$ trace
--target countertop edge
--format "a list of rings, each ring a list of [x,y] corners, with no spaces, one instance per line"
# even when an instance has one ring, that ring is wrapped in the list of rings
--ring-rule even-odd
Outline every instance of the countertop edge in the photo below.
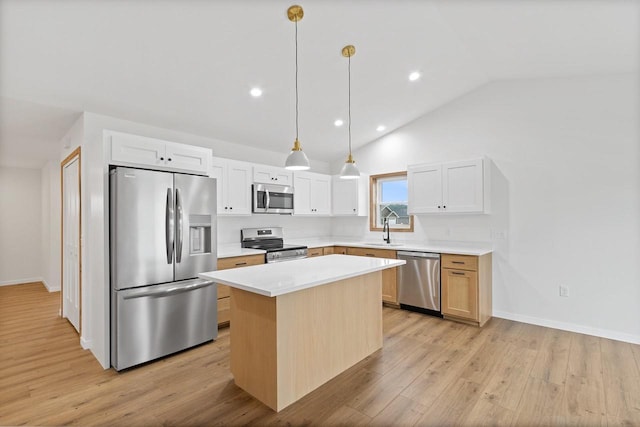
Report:
[[[397,267],[406,263],[404,260],[399,260],[385,259],[386,263],[352,272],[330,277],[303,283],[289,288],[271,291],[230,280],[224,278],[216,277],[218,272],[225,275],[237,269],[225,270],[219,270],[201,273],[200,272],[199,277],[212,280],[218,283],[268,297],[276,297],[278,296],[335,282],[390,268]],[[262,264],[253,266],[245,267],[242,270],[246,273],[248,269],[263,267],[271,264]],[[342,257],[346,255],[327,255],[326,258],[331,257]],[[298,261],[310,260],[315,258],[306,258]],[[289,264],[297,261],[288,261]]]

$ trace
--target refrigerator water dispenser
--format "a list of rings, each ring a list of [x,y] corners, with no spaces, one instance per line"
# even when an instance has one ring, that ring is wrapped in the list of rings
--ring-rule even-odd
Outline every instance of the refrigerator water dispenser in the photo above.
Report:
[[[189,254],[200,254],[211,253],[211,216],[207,215],[190,215],[189,237],[190,247]]]

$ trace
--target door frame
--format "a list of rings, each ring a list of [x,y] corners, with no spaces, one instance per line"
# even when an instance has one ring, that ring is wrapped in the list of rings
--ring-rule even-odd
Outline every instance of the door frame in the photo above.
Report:
[[[78,246],[79,250],[78,263],[78,282],[79,292],[78,296],[79,302],[78,322],[79,326],[77,334],[81,335],[82,327],[82,221],[81,172],[81,147],[76,147],[61,163],[60,169],[61,191],[61,200],[60,209],[61,229],[60,242],[61,256],[60,258],[61,262],[60,301],[60,317],[64,319],[64,301],[63,297],[64,289],[64,225],[65,221],[64,214],[64,171],[65,167],[76,159],[78,160],[78,182],[79,204],[78,239]]]

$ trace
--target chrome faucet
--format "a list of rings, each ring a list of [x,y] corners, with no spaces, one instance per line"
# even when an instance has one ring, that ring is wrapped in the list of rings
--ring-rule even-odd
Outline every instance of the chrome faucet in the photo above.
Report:
[[[392,243],[391,242],[390,237],[390,227],[388,222],[388,218],[384,218],[383,225],[383,240],[388,244]],[[386,238],[385,235],[385,231],[386,233]]]

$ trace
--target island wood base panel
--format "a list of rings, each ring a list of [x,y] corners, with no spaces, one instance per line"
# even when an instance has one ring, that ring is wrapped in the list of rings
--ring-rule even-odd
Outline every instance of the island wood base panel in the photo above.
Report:
[[[280,411],[382,347],[381,272],[375,272],[275,297],[268,297],[234,288],[231,289],[231,312],[230,348],[231,370],[237,385],[275,411]]]

